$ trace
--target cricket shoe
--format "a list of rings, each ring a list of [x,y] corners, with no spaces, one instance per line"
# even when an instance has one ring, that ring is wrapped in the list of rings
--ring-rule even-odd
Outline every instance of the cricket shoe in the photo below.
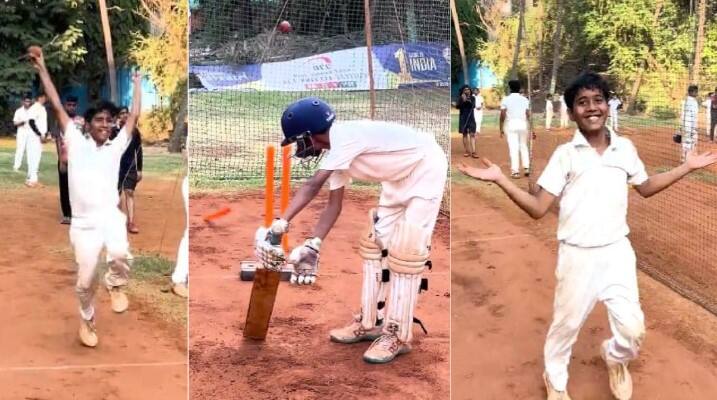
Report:
[[[627,400],[631,399],[633,388],[632,380],[626,363],[622,363],[609,360],[607,356],[608,350],[608,345],[609,341],[605,340],[601,346],[601,355],[606,364],[608,371],[610,388],[613,396],[619,400]]]
[[[94,322],[94,319],[88,320],[82,319],[79,331],[79,337],[81,342],[84,346],[91,347],[96,347],[98,343],[98,339]]]
[[[550,382],[548,378],[546,373],[543,373],[544,384],[545,384],[547,395],[547,400],[571,400],[569,394],[568,396],[567,390],[563,391],[559,391],[554,388]]]
[[[110,296],[112,310],[116,313],[121,313],[125,312],[128,308],[128,299],[126,295],[123,291],[121,287],[117,286],[107,288]]]
[[[368,329],[364,328],[361,323],[361,316],[359,313],[350,324],[342,328],[334,329],[330,331],[330,340],[337,343],[348,344],[357,343],[363,341],[372,341],[380,337],[382,333],[382,327],[381,325]]]
[[[364,354],[363,356],[363,360],[372,364],[380,364],[387,363],[393,360],[396,356],[407,353],[411,351],[411,344],[403,342],[398,338],[398,325],[391,323],[387,328],[388,333],[383,333],[379,338],[375,340]]]
[[[178,283],[174,283],[171,289],[171,290],[174,294],[182,298],[188,298],[189,292],[188,287],[184,284]]]

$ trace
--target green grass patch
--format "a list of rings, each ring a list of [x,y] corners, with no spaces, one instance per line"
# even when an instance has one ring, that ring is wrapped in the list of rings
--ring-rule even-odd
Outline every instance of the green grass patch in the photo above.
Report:
[[[136,254],[132,266],[129,285],[127,290],[131,301],[139,302],[142,308],[147,310],[154,316],[175,326],[186,327],[187,321],[187,301],[175,295],[168,290],[171,285],[171,274],[175,266],[174,262],[156,254]]]
[[[177,175],[185,170],[184,161],[181,154],[173,153],[167,153],[163,154],[145,154],[143,157],[143,173],[158,178],[168,178],[175,179]]]

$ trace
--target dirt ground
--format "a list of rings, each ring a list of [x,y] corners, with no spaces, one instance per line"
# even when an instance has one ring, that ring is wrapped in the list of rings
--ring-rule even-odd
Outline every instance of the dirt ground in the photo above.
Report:
[[[496,186],[472,182],[454,175],[452,191],[451,236],[452,286],[452,348],[452,399],[543,399],[545,395],[541,377],[543,366],[542,347],[551,320],[557,245],[555,238],[557,219],[554,212],[537,221],[530,219],[508,200]],[[717,328],[717,318],[641,272],[638,278],[648,331],[641,355],[630,367],[635,384],[634,399],[685,399],[704,400],[713,399],[717,389],[717,344],[713,341]],[[607,374],[599,353],[600,342],[610,336],[605,308],[600,304],[588,319],[574,348],[570,366],[569,391],[573,397],[595,400],[610,399]],[[494,133],[486,132],[477,140],[481,155],[490,154],[491,159],[507,170],[507,145]],[[453,137],[453,162],[477,163],[462,157],[460,137]],[[528,187],[527,179],[521,179],[518,184]]]
[[[97,325],[100,342],[96,349],[82,347],[77,336],[79,324],[78,306],[74,289],[76,274],[68,234],[68,226],[59,224],[60,213],[57,187],[46,186],[42,188],[2,190],[0,194],[0,219],[3,223],[3,238],[0,242],[0,324],[0,378],[1,398],[45,400],[72,399],[185,399],[187,390],[187,367],[186,332],[180,327],[172,327],[150,315],[147,305],[130,299],[129,311],[118,316],[111,311],[106,291],[99,287],[97,299]],[[160,251],[164,257],[174,259],[184,224],[181,216],[183,212],[180,190],[173,191],[174,181],[153,179],[147,176],[138,189],[138,215],[141,233],[130,237],[132,253]]]
[[[419,327],[414,327],[414,350],[387,365],[370,365],[362,361],[362,353],[370,346],[368,342],[351,345],[336,344],[328,341],[328,330],[350,322],[352,312],[358,312],[361,280],[361,261],[357,252],[357,242],[368,210],[377,199],[375,194],[352,191],[344,200],[342,215],[322,247],[320,274],[315,287],[294,287],[285,282],[281,282],[266,342],[244,341],[242,333],[252,283],[238,281],[239,261],[253,259],[253,232],[263,220],[263,196],[259,193],[245,193],[227,197],[211,196],[193,197],[190,201],[191,298],[190,303],[190,385],[192,399],[351,399],[370,398],[393,399],[444,399],[449,397],[449,280],[448,221],[444,216],[439,220],[433,240],[433,271],[428,273],[429,290],[420,296],[416,314],[424,323],[429,333],[425,336]],[[292,221],[291,248],[307,236],[326,200],[326,194],[322,193],[317,201]],[[202,216],[228,205],[233,211],[210,226],[202,222]]]

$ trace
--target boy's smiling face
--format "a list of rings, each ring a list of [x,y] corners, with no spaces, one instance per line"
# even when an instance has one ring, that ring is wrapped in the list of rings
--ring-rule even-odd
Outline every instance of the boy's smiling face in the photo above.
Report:
[[[593,132],[602,130],[606,122],[608,114],[608,107],[607,100],[599,89],[580,89],[575,99],[572,109],[568,111],[572,121],[576,122],[579,128],[583,132]]]

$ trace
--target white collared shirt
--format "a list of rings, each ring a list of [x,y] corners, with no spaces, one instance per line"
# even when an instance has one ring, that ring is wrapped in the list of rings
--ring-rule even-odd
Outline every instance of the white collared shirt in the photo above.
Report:
[[[17,134],[34,134],[31,129],[28,122],[32,118],[31,110],[32,106],[26,109],[23,105],[15,111],[13,119],[13,123],[16,124],[22,122],[26,122],[22,125],[17,127]]]
[[[410,127],[391,122],[366,120],[336,122],[330,130],[329,137],[331,147],[326,156],[321,162],[320,169],[334,171],[328,180],[331,191],[349,184],[352,178],[369,182],[385,182],[398,181],[407,177],[426,153],[424,149],[429,146],[437,146],[433,136]]]
[[[617,112],[619,107],[622,103],[618,98],[612,98],[608,100],[608,105],[611,113],[615,113]]]
[[[475,107],[476,111],[482,111],[484,103],[484,99],[482,95],[478,94],[479,95],[473,95]]]
[[[526,112],[529,108],[529,100],[518,93],[513,93],[503,98],[500,106],[501,110],[506,110],[506,117],[505,126],[507,130],[516,129],[527,129],[528,126],[527,121]]]
[[[46,136],[48,130],[47,121],[47,111],[43,105],[37,102],[35,102],[29,109],[29,119],[34,119],[37,128],[43,138]],[[36,134],[31,129],[32,134]]]
[[[543,189],[555,196],[562,196],[560,202],[559,223],[557,237],[561,242],[580,247],[596,247],[608,245],[626,236],[630,232],[627,224],[628,184],[639,185],[645,182],[648,178],[644,165],[631,141],[616,134],[609,128],[610,136],[610,144],[601,157],[587,141],[578,129],[571,141],[559,146],[552,155],[548,164],[537,182]]]
[[[74,123],[69,123],[66,128],[64,140],[67,147],[68,161],[68,182],[73,215],[72,226],[93,226],[101,224],[108,210],[117,209],[119,202],[119,196],[117,186],[120,162],[121,156],[129,144],[130,138],[125,129],[120,130],[114,140],[108,140],[99,147],[91,136],[83,134]]]

